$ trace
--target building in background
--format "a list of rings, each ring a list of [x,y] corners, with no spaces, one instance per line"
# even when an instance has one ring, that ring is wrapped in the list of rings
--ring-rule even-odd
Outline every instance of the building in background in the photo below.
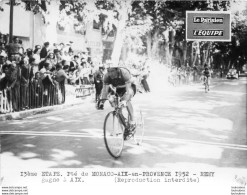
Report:
[[[57,43],[67,43],[72,42],[72,47],[75,52],[80,51],[85,52],[89,52],[92,62],[101,62],[111,58],[110,57],[112,52],[114,39],[114,34],[107,36],[102,35],[100,25],[93,21],[87,25],[85,33],[76,32],[72,26],[66,31],[62,29],[57,24],[56,31],[56,37],[50,40],[54,41],[50,44]],[[25,10],[24,4],[17,5],[19,6],[14,6],[13,29],[13,36],[18,36],[23,42],[23,48],[34,48],[35,45],[41,45],[48,40],[46,36],[46,28],[47,24],[44,23],[41,13],[34,14],[33,12]],[[9,24],[10,6],[3,1],[2,0],[1,5],[4,11],[0,11],[0,32],[3,34],[9,34]],[[50,9],[55,9],[54,7]]]

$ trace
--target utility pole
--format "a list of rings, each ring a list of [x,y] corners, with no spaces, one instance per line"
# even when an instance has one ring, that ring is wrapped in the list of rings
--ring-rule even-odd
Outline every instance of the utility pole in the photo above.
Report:
[[[9,31],[9,43],[12,43],[13,39],[13,16],[14,8],[15,0],[10,0],[10,16]]]

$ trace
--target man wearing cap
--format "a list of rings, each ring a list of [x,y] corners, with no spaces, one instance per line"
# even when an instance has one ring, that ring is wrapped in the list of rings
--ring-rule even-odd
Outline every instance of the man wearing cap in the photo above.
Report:
[[[131,98],[135,95],[136,91],[136,89],[131,77],[131,74],[129,70],[125,68],[121,67],[110,67],[105,75],[103,81],[103,87],[101,97],[101,99],[106,99],[109,93],[109,91],[114,90],[121,98],[121,102],[126,105],[130,118],[130,132],[135,130],[136,124],[135,125],[134,112],[133,107],[131,103]],[[99,109],[103,109],[103,107],[104,101],[99,101],[100,103],[98,107]]]

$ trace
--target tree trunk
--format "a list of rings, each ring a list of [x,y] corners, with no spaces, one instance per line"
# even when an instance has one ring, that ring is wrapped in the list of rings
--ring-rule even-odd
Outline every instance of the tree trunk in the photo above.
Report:
[[[50,42],[51,43],[57,43],[57,28],[56,30],[57,24],[57,20],[59,16],[59,11],[60,1],[58,0],[52,0],[54,1],[50,1],[50,5],[46,7],[48,8],[46,16],[45,14],[46,22],[46,33],[45,38],[46,36],[46,41]]]
[[[152,52],[151,54],[152,46],[152,42],[151,31],[149,31],[146,36],[147,42],[147,55],[150,60],[152,57]]]
[[[128,18],[128,9],[125,7],[123,5],[121,10],[119,10],[119,21],[118,23],[116,36],[115,38],[113,51],[111,57],[112,62],[114,66],[118,66],[120,57],[123,44],[125,35],[125,32],[126,22]]]
[[[187,40],[183,41],[183,62],[186,66],[188,64],[187,55],[187,41],[185,41]]]
[[[123,44],[121,55],[121,58],[119,58],[123,61],[126,61],[128,54],[128,45],[127,44]]]
[[[157,29],[154,34],[152,39],[153,41],[151,52],[152,56],[153,59],[157,59],[157,56],[159,44],[159,36],[158,38],[159,33],[158,29]]]
[[[169,50],[169,42],[166,42],[164,46],[165,56],[166,61],[165,59],[166,63],[166,64],[171,65],[170,55]]]
[[[211,47],[211,43],[208,43],[207,48],[205,55],[204,62],[203,64],[207,63],[208,65],[210,57],[209,51]]]
[[[173,55],[174,49],[175,37],[174,39],[175,35],[175,33],[172,29],[170,32],[169,30],[169,53],[170,61],[171,65],[175,65],[173,59]]]

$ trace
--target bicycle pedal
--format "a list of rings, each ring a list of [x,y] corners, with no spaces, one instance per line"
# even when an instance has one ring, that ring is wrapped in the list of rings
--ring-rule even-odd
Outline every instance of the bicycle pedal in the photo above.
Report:
[[[128,140],[132,137],[133,137],[136,131],[135,130],[131,131],[127,130],[129,131],[125,132],[124,136],[124,140]]]
[[[124,140],[126,141],[130,139],[130,138],[134,136],[131,134],[127,134],[129,135],[124,136]]]

